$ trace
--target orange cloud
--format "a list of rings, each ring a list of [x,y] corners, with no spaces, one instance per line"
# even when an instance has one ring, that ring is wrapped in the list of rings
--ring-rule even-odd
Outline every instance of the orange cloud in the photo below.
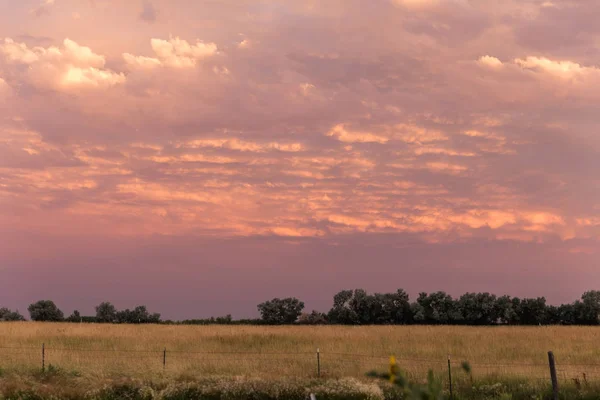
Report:
[[[206,147],[219,148],[225,148],[235,150],[253,152],[264,152],[272,150],[278,150],[284,152],[297,152],[305,150],[304,146],[299,143],[289,143],[289,144],[274,142],[264,143],[260,143],[241,140],[236,138],[230,139],[199,139],[193,140],[183,143],[177,143],[175,147],[194,148],[202,148]]]
[[[382,144],[388,142],[389,139],[383,136],[367,132],[354,131],[350,131],[345,128],[344,124],[339,124],[334,127],[328,132],[327,131],[327,136],[335,137],[340,141],[346,143],[370,143],[368,142],[380,143]]]
[[[128,53],[124,53],[123,57],[125,61],[130,67],[135,68],[147,69],[162,66],[166,66],[178,68],[188,68],[196,66],[198,61],[217,54],[217,47],[215,43],[205,43],[197,40],[196,44],[191,44],[187,41],[176,37],[166,40],[155,38],[151,39],[151,46],[156,55],[156,58],[143,56],[138,56]]]

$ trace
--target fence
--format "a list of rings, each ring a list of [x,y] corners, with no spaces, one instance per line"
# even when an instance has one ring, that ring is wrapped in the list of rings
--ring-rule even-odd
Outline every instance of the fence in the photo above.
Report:
[[[44,370],[59,368],[70,373],[101,372],[120,374],[124,372],[143,373],[150,371],[164,373],[185,373],[193,370],[195,374],[292,376],[297,377],[339,377],[352,376],[361,377],[371,370],[388,370],[390,355],[343,353],[329,352],[318,349],[314,352],[228,352],[171,350],[167,348],[149,350],[105,349],[55,347],[42,344],[38,347],[0,347],[0,368],[7,369],[32,368]],[[430,369],[442,378],[449,388],[452,381],[498,377],[525,378],[529,381],[537,381],[541,384],[557,387],[563,382],[575,382],[600,381],[600,364],[563,363],[554,360],[554,355],[549,351],[547,362],[531,363],[506,363],[480,362],[457,356],[434,358],[403,358],[401,354],[396,354],[397,365],[410,376],[422,379]],[[473,372],[472,376],[460,370],[463,361],[468,361]]]

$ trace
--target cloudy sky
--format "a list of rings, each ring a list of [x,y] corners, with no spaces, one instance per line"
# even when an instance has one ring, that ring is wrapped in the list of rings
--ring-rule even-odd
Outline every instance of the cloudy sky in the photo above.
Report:
[[[256,316],[256,303],[275,296],[299,296],[311,308],[327,310],[336,291],[360,286],[372,292],[404,288],[414,296],[420,291],[446,290],[455,296],[470,290],[525,296],[545,295],[551,303],[571,301],[600,282],[600,113],[600,3],[592,1],[346,0],[0,0],[0,305],[23,310],[34,300],[51,298],[69,314],[75,307],[88,314],[104,299],[121,308],[144,304],[170,318],[201,317],[231,313],[236,317]]]

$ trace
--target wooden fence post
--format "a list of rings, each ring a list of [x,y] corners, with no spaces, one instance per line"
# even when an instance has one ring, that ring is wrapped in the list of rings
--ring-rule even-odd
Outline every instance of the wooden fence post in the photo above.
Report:
[[[43,342],[42,347],[42,372],[45,372],[45,345]]]
[[[317,375],[320,379],[321,375],[321,371],[320,356],[320,351],[318,347],[317,349],[316,355],[317,357]]]
[[[447,364],[448,362],[448,371],[449,385],[450,399],[453,399],[453,388],[452,383],[451,364],[450,355],[448,355]]]
[[[166,348],[165,346],[163,353],[163,370],[167,369],[166,368]]]
[[[548,356],[550,372],[552,386],[553,396],[553,400],[558,400],[559,398],[558,392],[559,390],[557,377],[554,356],[552,351],[548,351]]]

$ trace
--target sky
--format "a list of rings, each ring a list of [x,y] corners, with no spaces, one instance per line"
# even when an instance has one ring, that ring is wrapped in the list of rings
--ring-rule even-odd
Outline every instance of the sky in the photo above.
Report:
[[[299,296],[308,309],[328,310],[338,290],[361,287],[373,293],[404,289],[414,298],[421,291],[443,290],[453,295],[482,291],[519,296],[545,296],[550,303],[571,302],[600,283],[600,113],[600,3],[595,1],[343,0],[0,0],[0,305],[25,312],[30,302],[51,298],[67,315],[75,308],[88,315],[103,300],[122,308],[143,304],[167,318],[202,318],[230,313],[235,317],[255,317],[257,304],[273,297]]]

